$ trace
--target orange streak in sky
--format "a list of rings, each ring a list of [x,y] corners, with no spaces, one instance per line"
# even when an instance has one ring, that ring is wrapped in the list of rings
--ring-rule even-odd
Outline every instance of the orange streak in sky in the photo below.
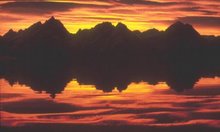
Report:
[[[188,17],[192,16],[203,17],[219,17],[220,11],[220,3],[213,0],[208,1],[204,1],[200,0],[195,1],[191,4],[183,3],[190,1],[185,1],[171,0],[153,0],[155,1],[164,3],[167,2],[176,2],[176,4],[166,5],[166,6],[142,4],[125,4],[114,1],[81,0],[72,0],[74,1],[66,0],[62,0],[58,1],[51,1],[49,2],[68,3],[74,2],[82,6],[78,7],[74,7],[68,10],[62,11],[57,11],[55,10],[50,13],[44,14],[24,12],[25,8],[20,7],[19,10],[23,10],[23,13],[15,12],[11,12],[7,10],[0,10],[0,21],[1,25],[5,25],[0,27],[0,34],[2,35],[8,31],[9,29],[13,29],[17,31],[20,29],[24,29],[28,27],[34,23],[38,21],[44,21],[50,17],[54,16],[62,21],[67,29],[72,33],[76,33],[80,29],[88,29],[93,27],[97,24],[106,21],[112,22],[114,24],[121,22],[127,25],[129,29],[133,30],[137,30],[144,31],[152,28],[156,28],[160,30],[165,30],[168,26],[181,17]],[[195,23],[190,23],[202,34],[216,35],[220,35],[220,26],[211,24],[206,25]],[[92,3],[93,6],[84,6]],[[98,5],[100,7],[94,7]],[[199,23],[203,23],[201,20]],[[215,6],[215,8],[212,7]]]

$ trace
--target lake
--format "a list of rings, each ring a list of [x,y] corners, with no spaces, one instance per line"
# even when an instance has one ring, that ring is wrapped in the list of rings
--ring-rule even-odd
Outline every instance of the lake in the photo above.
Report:
[[[181,92],[177,92],[172,89],[164,82],[160,82],[154,86],[146,82],[133,82],[129,84],[125,90],[121,91],[116,88],[109,92],[103,92],[103,90],[99,90],[93,85],[84,85],[78,83],[77,79],[74,79],[66,84],[63,91],[53,96],[49,92],[43,91],[37,91],[33,88],[27,85],[18,82],[12,84],[7,80],[2,78],[0,81],[1,93],[1,127],[9,131],[19,127],[18,131],[28,130],[30,128],[35,128],[50,129],[49,125],[58,124],[53,129],[59,128],[57,129],[67,128],[71,130],[88,130],[101,131],[110,126],[114,128],[110,130],[119,129],[126,131],[130,129],[148,130],[174,130],[177,128],[184,128],[184,130],[195,128],[205,130],[220,130],[220,80],[219,76],[214,78],[201,78],[195,85],[193,89],[185,90]]]

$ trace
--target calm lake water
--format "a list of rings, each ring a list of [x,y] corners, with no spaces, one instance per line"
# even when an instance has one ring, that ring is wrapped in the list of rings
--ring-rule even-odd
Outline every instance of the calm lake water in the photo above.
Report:
[[[203,126],[213,128],[220,129],[220,80],[219,76],[214,78],[201,78],[196,84],[193,89],[187,90],[183,92],[176,92],[169,88],[167,84],[163,82],[156,85],[150,85],[146,82],[132,83],[124,91],[120,92],[116,89],[111,92],[106,93],[100,90],[98,90],[92,85],[81,85],[75,80],[73,80],[66,85],[65,89],[61,93],[57,94],[55,98],[51,98],[50,94],[43,91],[39,92],[34,91],[28,86],[19,83],[11,84],[4,79],[0,79],[1,97],[1,127],[15,127],[39,124],[48,124],[52,123],[59,124],[84,125],[111,125],[115,126],[126,125],[134,125],[149,127],[157,127],[164,128],[168,127],[197,126]]]

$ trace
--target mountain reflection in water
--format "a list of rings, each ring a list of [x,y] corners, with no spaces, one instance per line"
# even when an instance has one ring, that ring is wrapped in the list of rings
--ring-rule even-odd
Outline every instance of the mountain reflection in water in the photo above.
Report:
[[[66,65],[65,66],[59,64],[51,66],[46,64],[20,63],[11,61],[9,65],[5,63],[4,71],[1,75],[2,78],[0,83],[1,89],[1,124],[6,131],[10,130],[14,130],[28,131],[30,128],[36,131],[41,130],[46,130],[51,131],[50,128],[60,130],[93,131],[118,130],[130,131],[130,127],[141,132],[147,130],[155,130],[178,129],[191,130],[218,131],[220,124],[219,118],[220,106],[220,81],[218,68],[214,68],[196,67],[184,65],[154,65],[150,63],[147,65],[126,65],[128,66],[118,65],[116,69],[114,64],[104,63],[99,63],[91,65]],[[50,123],[57,124],[56,127],[50,127]],[[114,127],[108,130],[108,127],[114,125]],[[101,126],[109,126],[103,128]]]
[[[220,54],[219,37],[211,36],[201,36],[191,25],[178,22],[168,27],[166,31],[151,30],[144,32],[134,32],[129,30],[125,25],[120,23],[115,26],[107,22],[99,24],[89,30],[81,30],[74,35],[70,34],[64,27],[60,21],[53,17],[43,24],[39,22],[34,24],[26,30],[18,32],[10,31],[0,38],[1,53],[0,54],[0,68],[1,126],[5,132],[11,131],[22,132],[31,130],[36,131],[81,131],[85,132],[122,131],[135,131],[139,132],[146,131],[167,131],[172,130],[173,132],[198,131],[198,132],[205,131],[212,132],[219,131],[220,127],[220,119],[219,115],[220,111],[220,65],[219,56]]]
[[[203,78],[198,81],[194,89],[189,90],[179,93],[177,93],[170,89],[166,83],[161,82],[156,85],[151,85],[145,82],[131,83],[128,86],[122,93],[115,89],[111,92],[106,93],[101,90],[97,90],[94,85],[81,85],[75,80],[70,81],[65,87],[63,92],[58,94],[54,100],[45,92],[40,93],[33,91],[31,87],[17,83],[11,86],[6,80],[2,79],[0,80],[1,88],[1,124],[4,126],[18,127],[24,126],[28,126],[31,124],[46,124],[48,123],[80,125],[86,124],[93,125],[114,125],[119,126],[128,125],[164,128],[168,126],[173,127],[200,126],[201,128],[205,127],[212,128],[217,130],[220,125],[219,117],[220,107],[220,90],[219,88],[220,78],[214,77],[216,78]]]
[[[153,63],[145,64],[145,63],[136,65],[134,64],[125,66],[121,65],[108,63],[86,64],[82,65],[82,64],[77,65],[77,63],[71,64],[55,64],[53,65],[29,63],[20,63],[13,61],[8,64],[4,64],[4,72],[0,76],[8,81],[11,85],[18,82],[27,86],[29,86],[35,91],[41,92],[45,91],[50,94],[54,98],[57,93],[61,93],[69,82],[75,78],[79,84],[94,85],[96,89],[101,90],[105,92],[110,92],[116,88],[119,92],[127,89],[128,85],[133,82],[137,83],[142,82],[147,82],[152,85],[156,85],[160,82],[164,82],[172,89],[178,92],[184,91],[186,89],[192,89],[196,83],[202,78],[220,76],[220,72],[218,67],[216,65],[207,67],[196,67],[196,65],[188,64],[170,64],[158,62],[158,64],[151,64]]]

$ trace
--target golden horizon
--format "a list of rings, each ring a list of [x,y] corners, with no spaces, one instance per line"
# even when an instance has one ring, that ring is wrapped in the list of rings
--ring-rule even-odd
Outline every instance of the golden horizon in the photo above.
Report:
[[[50,17],[50,16],[54,16],[61,21],[70,33],[76,33],[80,29],[89,29],[93,27],[97,24],[107,21],[113,23],[114,25],[120,22],[125,24],[131,30],[137,30],[144,31],[150,29],[155,28],[159,30],[164,30],[170,25],[176,21],[180,21],[191,24],[200,34],[205,35],[213,35],[220,36],[220,16],[219,18],[220,10],[220,2],[213,0],[206,1],[202,0],[192,1],[181,0],[183,1],[175,0],[153,0],[149,1],[143,0],[130,1],[120,0],[108,0],[104,1],[98,0],[39,0],[32,1],[28,0],[4,0],[0,2],[0,23],[5,26],[0,27],[0,34],[3,35],[10,29],[17,31],[21,29],[25,29],[29,26],[38,21],[44,21]]]
[[[90,25],[81,25],[81,27],[74,27],[74,25],[70,23],[72,22],[63,23],[62,20],[58,19],[55,16],[55,19],[60,20],[61,22],[69,33],[74,34],[76,34],[79,30],[83,30],[90,29],[94,28],[95,26],[104,22],[109,22],[114,26],[115,26],[119,23],[125,24],[129,30],[134,31],[138,31],[142,32],[152,29],[156,29],[160,31],[164,31],[171,25],[175,23],[176,22],[174,22],[169,25],[163,25],[152,27],[146,28],[141,29],[141,26],[136,25],[138,26],[132,27],[128,22],[128,25],[123,22],[117,22],[105,21],[97,23],[94,23]],[[0,32],[0,35],[4,36],[4,34],[5,34],[10,30],[14,30],[12,31],[18,32],[20,30],[25,30],[32,26],[34,24],[38,22],[45,23],[49,18],[50,20],[50,17],[45,20],[41,21],[37,21],[31,24],[26,26],[22,25],[22,28],[18,29],[17,28],[13,29],[11,28],[7,30],[4,32]],[[219,36],[220,36],[220,32],[218,35],[217,31],[216,34],[205,34],[203,30],[198,30],[195,25],[194,27],[193,25],[192,25],[194,29],[199,33],[202,35],[213,35],[218,37]],[[191,25],[190,23],[186,23],[184,24],[189,24]],[[155,28],[155,27],[159,27],[160,28]],[[206,31],[207,33],[209,32],[207,31]],[[52,15],[51,17],[53,17]]]

